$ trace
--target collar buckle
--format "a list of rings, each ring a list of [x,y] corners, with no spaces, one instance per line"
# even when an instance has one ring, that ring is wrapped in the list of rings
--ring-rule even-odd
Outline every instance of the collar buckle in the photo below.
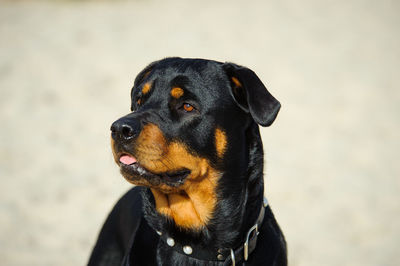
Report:
[[[255,242],[259,233],[258,230],[258,224],[256,223],[255,225],[251,227],[249,231],[247,233],[246,240],[244,244],[244,260],[246,261],[248,260],[249,250],[249,243],[250,235],[252,239],[254,238]]]

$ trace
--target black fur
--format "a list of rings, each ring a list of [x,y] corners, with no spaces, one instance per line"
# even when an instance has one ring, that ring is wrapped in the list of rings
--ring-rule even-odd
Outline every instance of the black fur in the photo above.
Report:
[[[143,187],[134,187],[117,203],[105,223],[87,265],[223,265],[224,262],[200,260],[177,252],[161,242],[156,230],[166,232],[178,242],[196,246],[201,246],[206,250],[215,250],[219,248],[236,248],[243,243],[247,232],[257,219],[264,193],[263,168],[263,149],[258,124],[265,126],[271,125],[277,116],[280,106],[279,102],[269,93],[255,73],[247,68],[233,64],[199,59],[169,58],[152,63],[137,76],[131,95],[133,112],[115,122],[113,126],[113,136],[116,142],[115,152],[132,152],[131,141],[138,135],[145,124],[152,123],[158,126],[167,140],[178,140],[186,144],[192,153],[207,159],[212,165],[222,173],[216,191],[218,200],[211,219],[200,231],[181,228],[170,218],[161,214],[156,210],[154,197],[149,188]],[[268,205],[261,228],[256,248],[247,262],[240,261],[235,265],[287,265],[285,240]],[[222,160],[215,152],[214,133],[216,127],[223,129],[227,136],[228,144]],[[185,92],[181,99],[172,99],[169,95],[170,89],[176,86],[184,88]],[[145,95],[141,95],[139,88],[147,81],[152,81],[152,90]],[[187,102],[196,108],[195,112],[188,113],[182,112],[181,105]],[[122,127],[127,124],[131,130],[123,139],[114,134],[124,134]],[[232,76],[239,81],[239,85],[232,81]],[[179,187],[179,183],[172,183],[169,185]],[[151,182],[166,182],[155,179]]]

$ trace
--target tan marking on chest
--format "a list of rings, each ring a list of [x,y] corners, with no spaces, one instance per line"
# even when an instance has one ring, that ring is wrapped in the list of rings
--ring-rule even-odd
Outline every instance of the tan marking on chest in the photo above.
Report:
[[[154,187],[151,190],[155,199],[157,211],[164,215],[173,219],[178,226],[189,229],[199,230],[207,225],[213,214],[216,204],[217,199],[216,196],[216,189],[217,181],[220,175],[214,171],[207,171],[207,174],[197,180],[187,180],[184,185],[184,189],[177,192],[169,193],[164,193]]]

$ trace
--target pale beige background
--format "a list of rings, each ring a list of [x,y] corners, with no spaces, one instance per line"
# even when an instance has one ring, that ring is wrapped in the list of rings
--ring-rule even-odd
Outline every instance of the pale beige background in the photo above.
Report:
[[[0,2],[0,265],[84,265],[104,218],[119,196],[130,187],[119,174],[113,162],[109,146],[109,126],[117,118],[129,111],[129,91],[136,73],[151,61],[168,56],[201,57],[240,63],[254,69],[282,104],[281,113],[273,126],[263,131],[266,154],[266,193],[288,241],[290,266],[352,265],[400,265],[400,168],[398,164],[400,144],[400,94],[399,87],[400,51],[399,47],[400,5],[398,1],[373,1],[349,0],[327,1],[310,0],[300,1],[170,1],[142,0],[138,1],[94,1]]]

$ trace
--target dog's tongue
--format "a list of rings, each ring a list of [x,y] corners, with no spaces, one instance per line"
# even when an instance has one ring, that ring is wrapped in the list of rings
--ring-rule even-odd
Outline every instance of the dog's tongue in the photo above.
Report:
[[[124,164],[128,165],[135,164],[133,163],[137,162],[136,158],[132,156],[128,155],[124,155],[120,157],[119,161]]]

